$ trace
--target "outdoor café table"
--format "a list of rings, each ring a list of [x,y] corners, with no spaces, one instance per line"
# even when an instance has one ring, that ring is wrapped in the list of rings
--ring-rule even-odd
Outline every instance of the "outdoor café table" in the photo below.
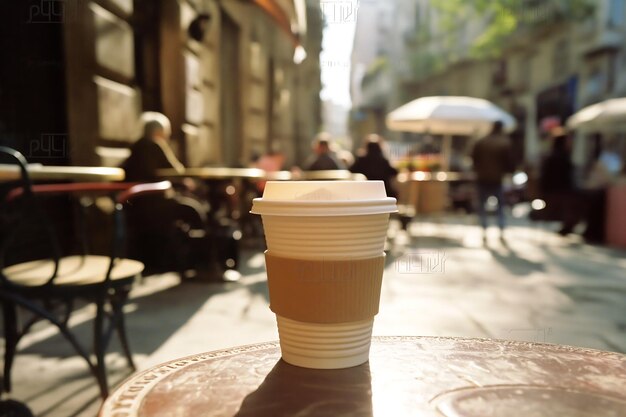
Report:
[[[205,167],[190,167],[180,171],[173,169],[157,169],[157,175],[166,179],[187,178],[192,178],[203,182],[207,188],[207,197],[210,207],[208,215],[211,229],[218,230],[226,218],[230,222],[238,222],[241,226],[249,217],[248,213],[251,203],[247,191],[252,189],[256,191],[254,185],[246,181],[257,181],[267,179],[266,171],[256,168]],[[209,261],[217,274],[221,268],[214,257],[216,253],[212,253]],[[227,280],[235,280],[233,277]]]
[[[286,181],[294,179],[294,173],[293,175],[290,171],[286,171],[282,170],[284,171],[266,171],[265,179],[267,180],[274,181]]]
[[[122,181],[125,177],[124,169],[111,167],[70,166],[53,166],[37,164],[29,164],[27,167],[31,181],[78,181],[82,182],[105,181]],[[15,164],[0,164],[0,182],[6,182],[19,180],[21,176],[19,169]]]
[[[103,404],[99,417],[224,416],[380,416],[471,417],[591,417],[626,416],[626,356],[621,354],[567,346],[498,340],[430,337],[373,337],[369,363],[352,368],[336,370],[314,370],[289,365],[280,359],[280,348],[277,342],[253,345],[195,355],[162,364],[134,375],[122,384]]]
[[[405,172],[397,174],[397,181],[402,183],[407,182],[442,182],[465,181],[472,181],[475,179],[475,175],[471,172],[454,172],[440,171],[436,172],[420,171],[415,171],[411,172]]]
[[[208,197],[211,208],[211,219],[217,221],[217,214],[227,201],[228,217],[239,217],[247,207],[243,207],[244,203],[242,195],[244,180],[262,180],[266,178],[266,173],[263,169],[251,168],[207,167],[199,167],[195,168],[186,168],[182,171],[178,171],[174,169],[161,169],[157,170],[157,175],[166,178],[193,178],[201,181],[208,185]],[[234,216],[233,211],[240,212]]]
[[[159,176],[172,178],[181,177],[189,177],[204,180],[217,180],[240,179],[261,179],[265,178],[265,170],[254,168],[240,168],[218,167],[198,167],[196,168],[186,168],[180,172],[174,169],[160,169],[156,171]]]
[[[365,180],[367,179],[363,174],[353,173],[348,170],[319,170],[315,171],[303,171],[300,176],[300,179],[305,180]]]
[[[399,204],[405,209],[410,206],[415,212],[423,214],[442,212],[447,206],[450,182],[468,182],[473,181],[475,177],[472,172],[451,172],[441,171],[437,172],[417,171],[399,173],[396,178],[400,189],[400,193]]]
[[[242,180],[262,180],[266,178],[266,173],[263,169],[253,168],[206,167],[198,167],[196,168],[186,168],[180,172],[173,169],[160,169],[156,172],[159,176],[167,178],[194,178],[205,182],[209,188],[209,200],[212,206],[211,211],[216,212],[222,205],[224,198],[227,196],[234,196],[237,201],[241,201],[241,196],[235,195],[242,190]],[[225,187],[226,196],[225,196],[220,187],[229,182],[234,182],[234,188]]]

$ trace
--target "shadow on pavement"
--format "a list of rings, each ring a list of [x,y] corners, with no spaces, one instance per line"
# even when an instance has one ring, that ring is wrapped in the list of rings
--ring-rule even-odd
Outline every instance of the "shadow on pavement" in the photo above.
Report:
[[[264,303],[269,304],[269,292],[266,278],[265,278],[249,283],[242,284],[245,289],[248,293],[248,302],[242,310],[241,316],[244,317],[248,315],[253,304],[260,298]]]
[[[558,251],[549,245],[541,244],[541,249],[551,260],[557,266],[578,279],[582,282],[586,282],[600,275],[605,278],[609,276],[618,280],[624,276],[622,269],[618,268],[610,269],[602,268],[608,263],[614,263],[619,259],[626,259],[626,250],[618,248],[605,247],[605,246],[600,247],[578,242],[566,242],[568,243],[560,247]],[[601,274],[597,274],[601,268]]]
[[[462,242],[462,238],[453,238],[438,236],[411,236],[410,242],[408,246],[413,250],[428,249],[438,249],[461,248],[465,248]]]
[[[132,298],[127,304],[126,308],[133,311],[127,311],[125,315],[128,336],[133,354],[151,354],[194,315],[203,304],[212,296],[229,290],[231,285],[196,283],[187,282],[149,295]],[[21,353],[36,354],[46,357],[57,357],[61,358],[75,355],[74,351],[63,336],[57,333],[50,337],[39,341],[17,352]],[[84,322],[72,327],[71,330],[84,345],[89,347],[92,338],[93,320],[90,318]],[[114,335],[107,353],[116,352],[123,354]],[[158,277],[150,277],[145,280],[158,279]]]
[[[133,354],[150,356],[194,316],[211,297],[239,288],[250,286],[245,283],[210,284],[188,280],[183,283],[145,295],[133,297],[127,304],[126,323],[129,340]],[[54,358],[59,360],[76,359],[76,365],[72,371],[58,375],[53,386],[43,383],[42,388],[21,399],[25,403],[45,403],[45,409],[38,410],[37,416],[55,415],[70,402],[75,404],[72,415],[77,416],[98,406],[100,397],[98,388],[84,361],[78,357],[64,337],[56,333],[21,349],[18,347],[17,355],[31,355],[42,358]],[[110,390],[133,373],[127,365],[117,336],[113,333],[107,353],[107,369],[108,381]],[[90,315],[85,321],[72,327],[72,331],[86,349],[91,349],[93,319]],[[158,282],[159,276],[145,278],[144,285],[149,286]],[[262,282],[251,284],[253,291],[262,292]],[[20,370],[16,367],[13,375],[17,375]]]
[[[545,267],[543,263],[532,261],[522,257],[514,250],[509,246],[506,240],[501,240],[501,246],[505,251],[499,251],[486,244],[485,247],[490,253],[494,259],[510,273],[517,276],[523,276],[528,275],[534,272],[545,272]]]
[[[155,351],[187,322],[211,297],[243,287],[250,291],[251,295],[259,294],[268,299],[266,281],[253,282],[211,283],[189,279],[179,284],[145,295],[132,297],[127,303],[125,316],[127,332],[132,353],[149,355]],[[77,356],[63,335],[56,334],[38,341],[22,349],[18,348],[17,354],[23,353],[62,358]],[[85,348],[91,348],[93,321],[91,317],[87,320],[70,328]],[[249,265],[250,253],[243,253],[242,258],[242,273],[248,275],[256,271],[264,271],[264,265],[254,267]],[[116,352],[123,356],[122,350],[114,333],[107,354]],[[137,284],[136,287],[156,285],[162,276],[152,276],[144,278],[144,284]]]

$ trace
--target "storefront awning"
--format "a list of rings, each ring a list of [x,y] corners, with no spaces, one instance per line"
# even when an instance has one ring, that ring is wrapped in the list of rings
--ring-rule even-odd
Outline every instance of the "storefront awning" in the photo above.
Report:
[[[251,0],[252,3],[259,7],[273,19],[278,25],[292,40],[295,46],[300,45],[300,39],[306,32],[306,8],[304,0]]]

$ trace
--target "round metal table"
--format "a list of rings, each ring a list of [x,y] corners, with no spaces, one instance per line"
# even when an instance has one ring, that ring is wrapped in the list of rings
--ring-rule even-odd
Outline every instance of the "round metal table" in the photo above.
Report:
[[[363,174],[357,173],[353,173],[348,170],[319,170],[317,171],[302,171],[299,179],[304,180],[312,181],[329,180],[345,180],[350,181],[361,180],[368,180]]]
[[[626,356],[621,354],[566,346],[495,340],[428,337],[374,337],[369,362],[360,366],[341,370],[313,370],[292,366],[281,360],[278,342],[240,347],[192,356],[162,364],[137,374],[126,381],[103,404],[99,417],[224,416],[416,416],[441,417],[556,417],[609,417],[626,416]]]
[[[27,167],[30,179],[34,181],[81,181],[85,182],[94,181],[122,181],[125,177],[124,169],[112,167],[97,167],[75,166],[52,166],[36,164],[29,164]],[[0,182],[14,181],[21,179],[21,174],[17,165],[0,164]]]
[[[217,180],[240,179],[264,179],[267,173],[263,170],[255,168],[240,168],[218,167],[198,167],[196,168],[185,168],[183,171],[179,172],[174,169],[161,169],[157,170],[157,174],[162,177],[172,178],[181,177],[189,177],[204,180]]]
[[[436,172],[420,171],[415,171],[411,172],[402,172],[397,175],[397,181],[401,183],[408,182],[443,182],[466,181],[471,181],[475,180],[475,175],[470,172],[452,172],[440,171]]]

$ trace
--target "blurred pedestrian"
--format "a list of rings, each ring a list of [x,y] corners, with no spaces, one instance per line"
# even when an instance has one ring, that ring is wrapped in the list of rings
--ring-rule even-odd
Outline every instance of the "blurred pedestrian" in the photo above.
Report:
[[[585,208],[584,213],[584,219],[586,223],[586,227],[583,236],[586,241],[593,243],[603,243],[605,238],[606,194],[607,189],[612,182],[614,178],[610,168],[607,164],[607,160],[602,156],[606,154],[603,149],[603,139],[601,134],[595,134],[593,138],[594,144],[592,155],[580,193],[580,199]]]
[[[473,169],[476,175],[476,179],[478,199],[478,211],[482,228],[484,232],[484,238],[486,238],[487,221],[487,215],[485,207],[486,202],[490,197],[494,197],[497,201],[497,209],[498,225],[500,229],[500,236],[502,239],[505,226],[504,203],[504,196],[502,182],[505,175],[513,172],[514,167],[511,142],[508,137],[504,134],[502,121],[495,121],[493,125],[491,133],[477,142],[472,150]]]
[[[354,155],[350,151],[343,149],[342,149],[337,152],[337,158],[342,162],[344,166],[349,167],[353,165],[355,161],[355,159]]]
[[[305,170],[313,171],[320,170],[333,170],[346,169],[345,165],[340,160],[339,161],[331,150],[331,145],[332,137],[327,132],[322,132],[315,137],[313,148],[315,154],[309,159],[305,165]]]
[[[359,156],[355,162],[350,168],[350,172],[360,173],[366,176],[368,180],[379,180],[384,182],[388,197],[396,197],[397,195],[393,182],[398,172],[390,163],[387,158],[383,155],[382,148],[383,138],[376,134],[371,134],[366,137],[365,144],[365,152],[363,156]]]
[[[562,221],[562,226],[558,233],[564,235],[571,233],[574,227],[581,217],[580,205],[576,203],[577,194],[574,185],[574,168],[569,149],[568,136],[562,128],[552,130],[552,148],[550,153],[541,164],[540,183],[541,195],[546,204],[545,210],[546,214],[541,217]]]

